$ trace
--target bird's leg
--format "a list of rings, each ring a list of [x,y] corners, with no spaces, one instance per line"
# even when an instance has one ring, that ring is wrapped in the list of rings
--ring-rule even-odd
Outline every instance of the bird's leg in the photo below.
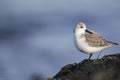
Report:
[[[97,58],[98,60],[102,52],[101,50]]]
[[[90,57],[91,58],[93,54],[90,54],[89,58],[88,58],[90,61]]]

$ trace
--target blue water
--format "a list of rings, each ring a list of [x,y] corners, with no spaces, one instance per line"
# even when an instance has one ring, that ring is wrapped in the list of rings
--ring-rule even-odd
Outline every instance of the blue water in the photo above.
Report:
[[[94,30],[102,35],[105,39],[116,42],[120,43],[120,37],[119,39],[120,29],[120,10],[119,12],[120,7],[119,3],[120,1],[116,0],[111,0],[107,1],[101,0],[102,1],[91,0],[93,1],[85,0],[80,0],[68,1],[70,0],[63,1],[65,0],[58,1],[54,0],[50,1],[44,0],[20,0],[22,1],[16,0],[1,0],[0,11],[1,11],[0,16],[0,70],[0,78],[3,78],[3,80],[30,80],[31,75],[37,74],[46,77],[51,77],[55,75],[60,69],[62,67],[66,65],[67,64],[71,64],[73,63],[82,61],[84,59],[88,58],[89,55],[85,54],[82,53],[77,50],[74,45],[73,34],[73,29],[77,23],[81,21],[87,24],[87,28]],[[115,47],[110,48],[103,51],[101,57],[105,55],[115,53],[119,53],[120,51],[119,46],[115,46]],[[98,54],[94,54],[92,58],[97,58]]]

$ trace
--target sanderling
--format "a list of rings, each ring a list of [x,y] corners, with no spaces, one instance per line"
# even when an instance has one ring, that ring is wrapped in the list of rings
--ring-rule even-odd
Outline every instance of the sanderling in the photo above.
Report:
[[[78,50],[87,54],[90,54],[89,59],[90,59],[94,52],[95,53],[101,51],[104,49],[114,45],[119,45],[116,43],[108,41],[103,38],[97,33],[91,30],[86,29],[86,25],[84,23],[80,22],[81,23],[78,23],[74,29],[74,31],[73,31],[75,35],[75,43],[76,47]]]

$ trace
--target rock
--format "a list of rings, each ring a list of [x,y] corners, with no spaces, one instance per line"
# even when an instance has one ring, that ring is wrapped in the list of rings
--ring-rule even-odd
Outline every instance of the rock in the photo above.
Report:
[[[30,80],[47,80],[44,78],[45,77],[40,74],[35,73],[30,76]]]
[[[110,55],[104,56],[104,57],[100,59],[88,60],[89,59],[83,60],[83,61],[79,63],[69,64],[63,67],[53,78],[49,78],[48,80],[120,80],[120,54],[112,54],[114,55]]]

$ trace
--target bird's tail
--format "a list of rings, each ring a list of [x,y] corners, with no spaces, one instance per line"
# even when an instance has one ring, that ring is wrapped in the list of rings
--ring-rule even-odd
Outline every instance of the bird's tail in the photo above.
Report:
[[[109,42],[110,44],[115,45],[120,45],[117,43],[113,42]]]

